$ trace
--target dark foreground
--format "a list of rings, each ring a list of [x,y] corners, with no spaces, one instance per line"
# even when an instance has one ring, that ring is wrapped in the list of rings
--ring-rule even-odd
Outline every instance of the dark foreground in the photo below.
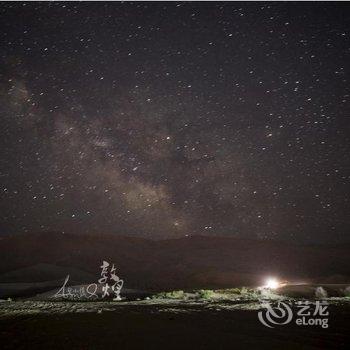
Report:
[[[330,305],[329,328],[325,330],[319,326],[297,326],[293,324],[276,326],[273,330],[265,327],[258,320],[256,310],[229,310],[196,306],[189,306],[122,305],[109,311],[62,313],[43,313],[20,315],[0,318],[0,343],[2,349],[187,349],[270,349],[345,349],[350,343],[350,322],[349,305]]]

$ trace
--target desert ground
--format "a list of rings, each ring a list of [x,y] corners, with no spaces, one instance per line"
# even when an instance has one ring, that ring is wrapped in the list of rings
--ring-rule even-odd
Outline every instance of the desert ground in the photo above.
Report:
[[[326,329],[319,326],[298,326],[293,323],[267,328],[258,321],[257,312],[261,306],[255,301],[187,301],[164,299],[117,302],[81,302],[5,301],[0,304],[0,340],[3,349],[180,349],[331,349],[345,349],[350,341],[349,329],[350,321],[350,302],[339,298],[331,302],[329,308],[329,327]]]
[[[0,269],[0,349],[179,349],[345,349],[349,343],[350,307],[350,279],[348,246],[287,246],[274,242],[254,242],[243,240],[201,237],[163,241],[153,241],[140,239],[52,234],[48,243],[45,235],[28,235],[25,246],[17,235],[0,239],[0,250],[3,260]],[[307,300],[314,301],[319,297],[329,301],[329,329],[318,326],[298,326],[294,322],[269,328],[261,324],[257,312],[263,308],[261,299],[278,301],[279,296],[284,300]],[[118,274],[126,281],[121,293],[123,301],[72,301],[52,299],[53,295],[60,289],[66,276],[70,276],[70,285],[79,289],[97,281],[100,275],[100,264],[105,259],[118,265]],[[280,296],[261,295],[240,286],[258,286],[271,274],[288,281],[288,287],[280,287]],[[322,286],[324,293],[316,294]]]

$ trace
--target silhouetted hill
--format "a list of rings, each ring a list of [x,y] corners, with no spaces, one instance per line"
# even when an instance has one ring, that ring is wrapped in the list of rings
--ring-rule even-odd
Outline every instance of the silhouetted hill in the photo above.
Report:
[[[282,242],[270,241],[246,240],[230,238],[199,236],[185,238],[156,241],[132,237],[123,237],[112,235],[80,235],[56,233],[36,233],[1,237],[0,242],[0,282],[40,282],[44,280],[57,279],[62,270],[61,279],[65,277],[63,271],[81,271],[80,276],[90,274],[99,278],[101,261],[106,260],[114,263],[118,269],[118,275],[125,280],[125,287],[154,290],[173,289],[173,288],[228,287],[239,285],[254,285],[262,283],[264,278],[273,275],[285,279],[297,281],[315,281],[350,282],[350,245],[324,246],[293,245]],[[41,272],[39,266],[44,266],[46,270]],[[46,268],[50,264],[51,270]]]

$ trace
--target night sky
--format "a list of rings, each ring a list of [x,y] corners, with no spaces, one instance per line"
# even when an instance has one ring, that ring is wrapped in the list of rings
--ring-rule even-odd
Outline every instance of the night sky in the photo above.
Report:
[[[0,3],[0,108],[1,128],[0,149],[1,211],[0,234],[49,231],[80,233],[109,233],[157,238],[182,237],[188,235],[202,235],[285,240],[292,242],[349,242],[349,117],[350,8],[348,3],[136,3]]]

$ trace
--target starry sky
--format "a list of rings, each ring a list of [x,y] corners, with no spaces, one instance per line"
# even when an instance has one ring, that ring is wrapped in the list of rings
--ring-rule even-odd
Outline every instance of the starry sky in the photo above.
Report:
[[[349,116],[350,8],[348,3],[242,3],[238,2],[194,3],[159,2],[93,3],[44,2],[18,3],[2,2],[0,6],[0,110],[1,129],[0,148],[1,213],[0,234],[46,231],[135,235],[156,239],[202,235],[285,240],[291,242],[349,242]]]

